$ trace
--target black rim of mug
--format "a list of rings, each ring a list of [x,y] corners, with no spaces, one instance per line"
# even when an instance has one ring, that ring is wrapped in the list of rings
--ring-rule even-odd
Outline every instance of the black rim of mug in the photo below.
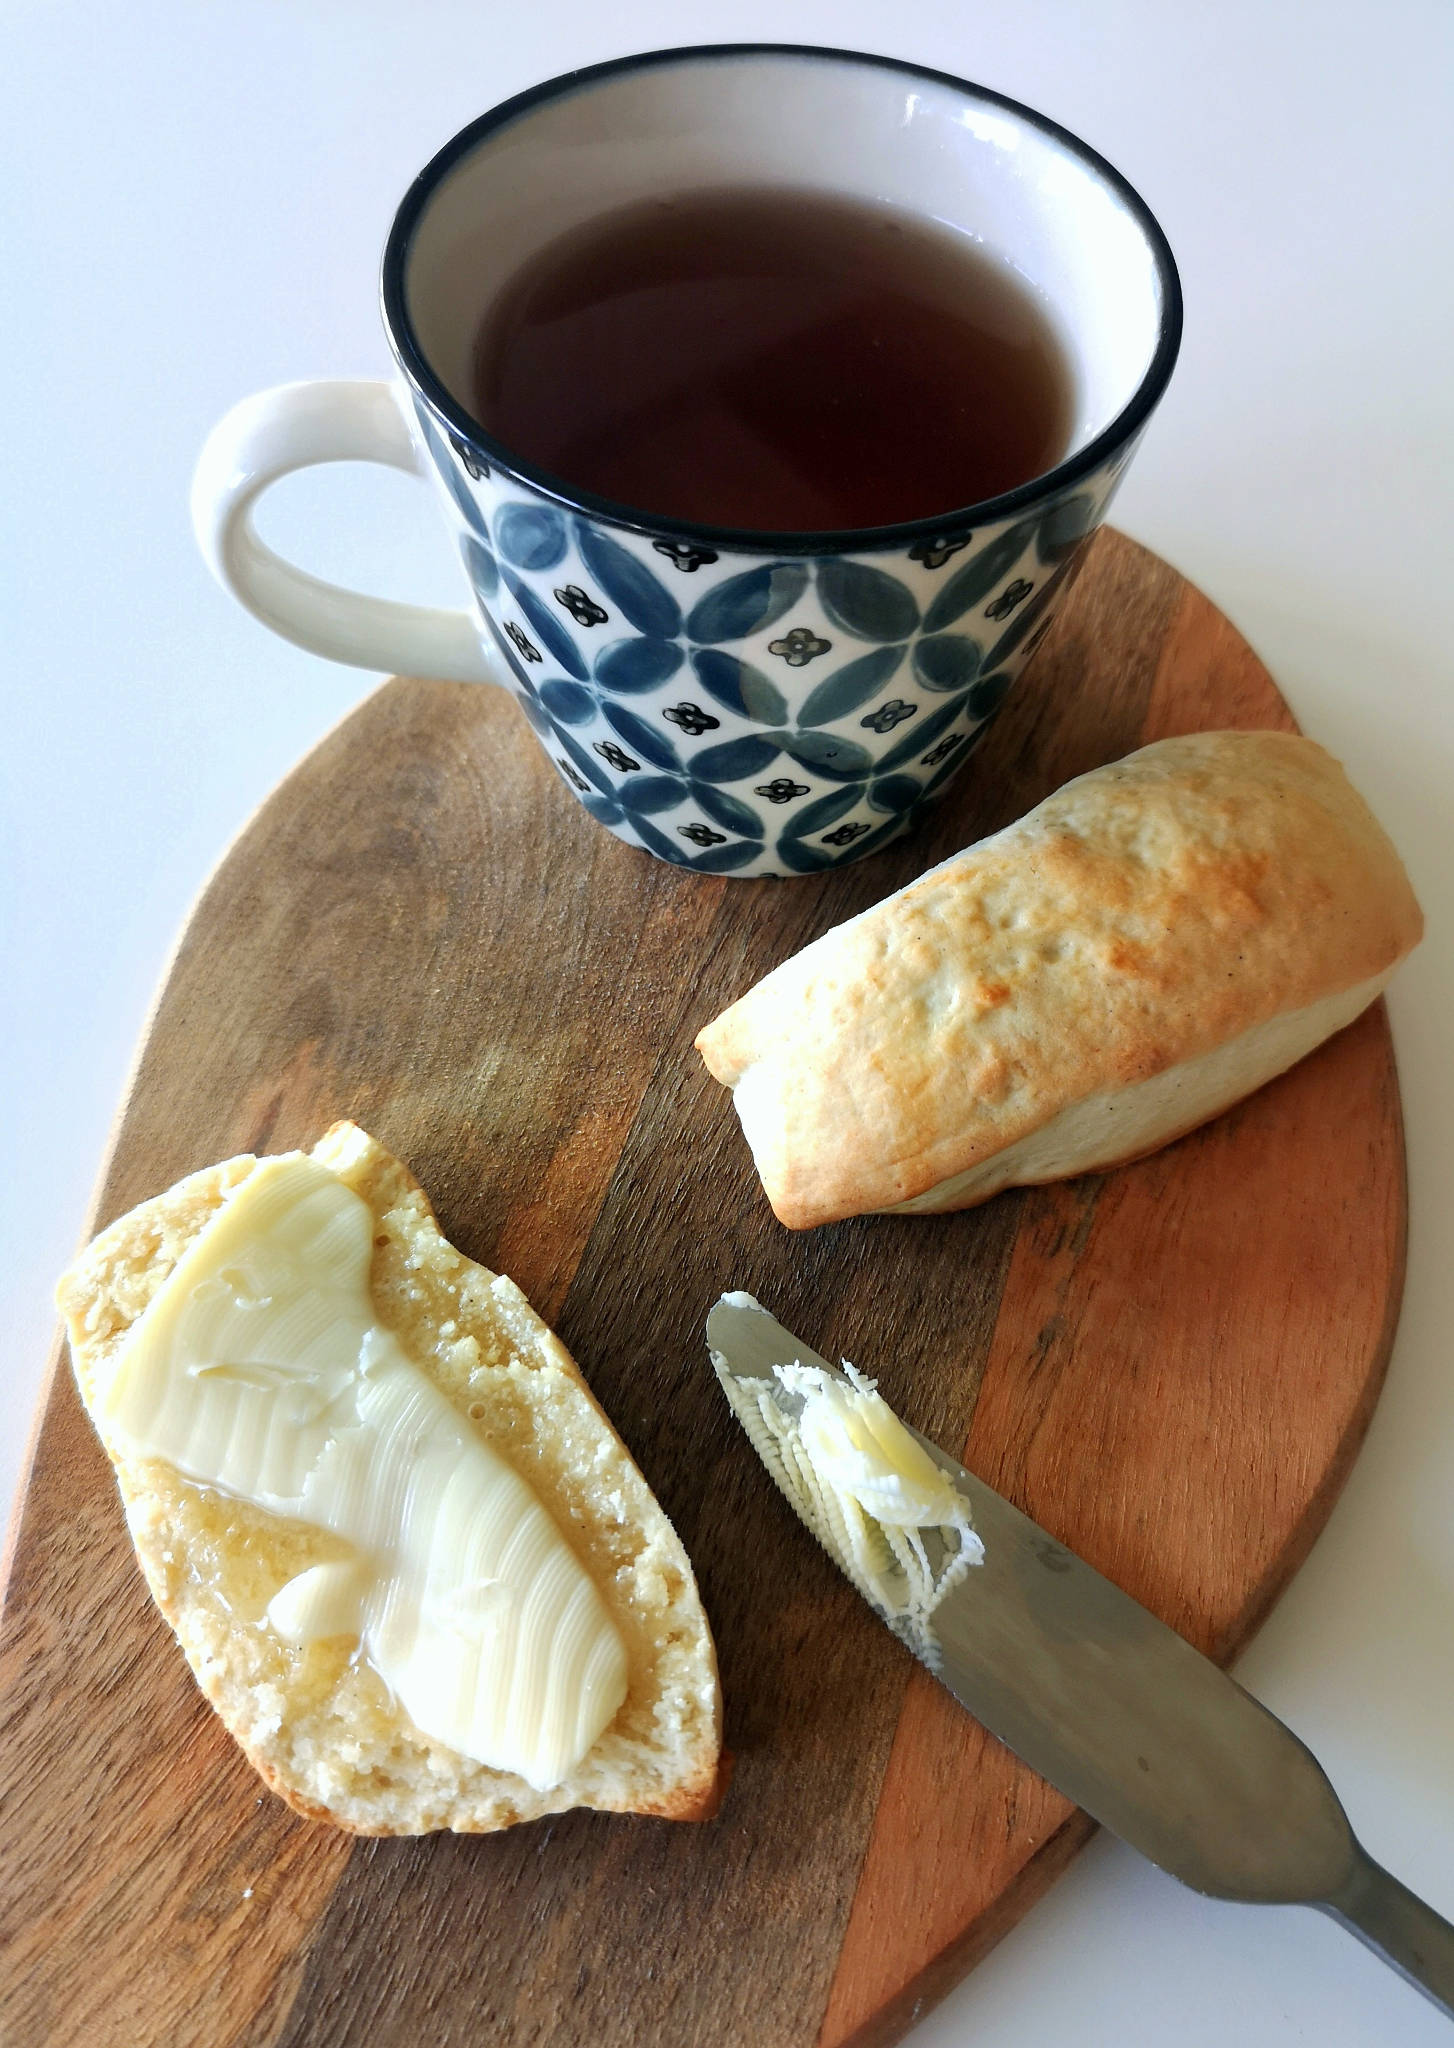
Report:
[[[1167,239],[1147,204],[1119,171],[1081,139],[1048,117],[1004,95],[961,78],[902,59],[829,47],[780,43],[741,43],[678,47],[628,56],[559,75],[516,95],[473,121],[446,143],[413,181],[396,214],[385,248],[381,282],[383,317],[393,350],[406,376],[448,431],[491,468],[498,469],[558,506],[653,539],[675,540],[725,552],[812,555],[901,550],[994,524],[1061,496],[1134,440],[1164,393],[1180,349],[1183,312],[1179,275]],[[882,69],[941,85],[1025,121],[1078,157],[1113,191],[1134,218],[1153,255],[1161,290],[1159,332],[1151,361],[1128,402],[1090,442],[1050,470],[998,496],[925,519],[871,528],[789,533],[716,527],[644,512],[585,491],[520,457],[494,438],[458,404],[431,368],[414,332],[403,283],[413,234],[442,180],[485,139],[543,105],[631,71],[696,61],[755,57],[815,58]]]

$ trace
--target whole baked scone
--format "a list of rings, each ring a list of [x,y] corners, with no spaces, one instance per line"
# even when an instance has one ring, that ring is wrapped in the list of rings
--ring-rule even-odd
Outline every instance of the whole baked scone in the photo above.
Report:
[[[113,1461],[140,1565],[203,1690],[267,1783],[296,1809],[366,1835],[490,1830],[574,1806],[696,1820],[716,1809],[721,1706],[714,1648],[686,1552],[569,1355],[512,1282],[468,1260],[442,1237],[424,1193],[401,1163],[355,1125],[339,1124],[308,1154],[235,1158],[196,1174],[116,1221],[83,1252],[58,1288],[80,1391]]]
[[[1308,739],[1283,733],[1227,731],[1167,739],[1070,782],[1009,828],[966,849],[786,961],[708,1025],[695,1042],[712,1075],[729,1087],[770,1203],[781,1222],[798,1229],[869,1211],[936,1212],[974,1205],[1003,1188],[1106,1168],[1152,1151],[1220,1112],[1295,1062],[1365,1009],[1422,934],[1422,916],[1395,850],[1334,759]]]

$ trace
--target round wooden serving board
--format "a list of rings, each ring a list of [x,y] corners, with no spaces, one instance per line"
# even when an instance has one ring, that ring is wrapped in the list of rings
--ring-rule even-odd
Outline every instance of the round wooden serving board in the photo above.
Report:
[[[110,1476],[64,1369],[55,1374],[17,1529],[0,1661],[0,1797],[5,1815],[0,2031],[11,2048],[541,2044],[639,2048],[826,2048],[894,2040],[1022,1914],[1090,1835],[1091,1823],[981,1731],[898,1646],[787,1512],[717,1393],[702,1342],[704,1315],[724,1287],[749,1287],[817,1347],[877,1373],[894,1407],[1216,1658],[1227,1659],[1257,1625],[1322,1526],[1367,1423],[1391,1342],[1404,1266],[1405,1190],[1397,1084],[1383,1005],[1236,1111],[1142,1164],[936,1219],[870,1218],[793,1236],[771,1218],[729,1103],[690,1048],[695,1031],[775,962],[955,849],[1017,816],[1064,780],[1156,737],[1212,726],[1292,726],[1268,674],[1226,620],[1164,563],[1106,531],[1030,672],[923,834],[858,867],[787,883],[694,877],[625,848],[592,823],[553,776],[510,698],[491,690],[396,679],[373,693],[267,801],[202,894],[154,1013],[102,1184],[93,1226],[229,1153],[308,1146],[334,1118],[359,1120],[415,1168],[458,1246],[515,1277],[569,1345],[687,1543],[718,1640],[735,1777],[719,1819],[694,1827],[580,1813],[491,1837],[357,1843],[266,1796],[203,1701],[139,1581]]]

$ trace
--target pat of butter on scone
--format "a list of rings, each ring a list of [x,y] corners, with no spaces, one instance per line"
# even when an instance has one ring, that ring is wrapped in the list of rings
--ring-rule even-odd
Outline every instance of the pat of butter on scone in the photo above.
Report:
[[[366,1131],[347,1121],[330,1127],[304,1160],[236,1156],[192,1173],[111,1222],[79,1255],[58,1288],[78,1388],[111,1459],[140,1569],[198,1684],[265,1783],[299,1812],[369,1836],[489,1831],[576,1807],[681,1820],[708,1819],[722,1795],[721,1699],[712,1637],[685,1548],[568,1351],[513,1282],[450,1244],[412,1172]],[[515,1667],[508,1699],[481,1667],[500,1658]]]
[[[579,1762],[621,1706],[627,1687],[626,1649],[592,1582],[529,1487],[410,1360],[374,1314],[367,1289],[374,1224],[367,1204],[326,1167],[299,1153],[262,1161],[184,1254],[112,1364],[94,1402],[98,1425],[133,1458],[160,1458],[187,1478],[342,1538],[351,1555],[308,1567],[276,1593],[265,1622],[298,1645],[337,1634],[353,1637],[419,1728],[463,1755],[548,1788]]]

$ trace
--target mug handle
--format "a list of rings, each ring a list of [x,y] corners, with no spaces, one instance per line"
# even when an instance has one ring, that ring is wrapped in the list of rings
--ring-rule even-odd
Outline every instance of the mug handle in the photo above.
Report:
[[[194,530],[204,558],[222,586],[273,631],[316,654],[358,667],[452,681],[505,683],[504,674],[485,653],[478,626],[469,612],[378,599],[314,577],[284,560],[262,542],[254,524],[252,506],[268,486],[289,472],[332,461],[377,461],[417,475],[429,475],[394,384],[375,380],[315,380],[274,387],[237,404],[210,433],[199,459],[190,496]]]

